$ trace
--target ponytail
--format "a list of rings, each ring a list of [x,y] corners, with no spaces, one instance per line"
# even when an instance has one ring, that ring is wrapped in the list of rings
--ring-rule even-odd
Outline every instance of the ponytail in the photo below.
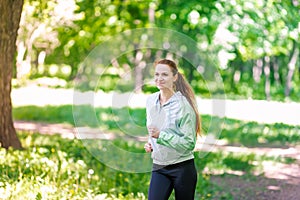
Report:
[[[189,103],[193,109],[196,115],[196,132],[199,137],[201,134],[201,120],[197,105],[197,104],[194,92],[190,85],[188,83],[180,72],[176,72],[178,77],[175,83],[175,89],[176,91],[180,91],[182,94],[182,95],[186,97]]]

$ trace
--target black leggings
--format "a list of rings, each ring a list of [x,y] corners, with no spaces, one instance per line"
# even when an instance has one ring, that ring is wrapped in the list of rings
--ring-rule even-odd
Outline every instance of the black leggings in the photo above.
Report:
[[[193,158],[190,160],[186,161],[172,165],[166,166],[162,168],[152,170],[152,175],[148,195],[148,200],[168,200],[174,188],[175,194],[175,200],[194,200],[195,191],[197,180],[197,174]]]

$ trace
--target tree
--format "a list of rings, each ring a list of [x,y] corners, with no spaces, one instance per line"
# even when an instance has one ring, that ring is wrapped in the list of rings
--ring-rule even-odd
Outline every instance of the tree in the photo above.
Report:
[[[54,0],[24,0],[23,9],[21,17],[20,26],[18,33],[17,41],[16,72],[16,77],[20,82],[27,78],[49,75],[49,66],[45,65],[44,61],[45,57],[51,53],[60,43],[58,36],[57,38],[58,33],[56,29],[62,28],[67,30],[67,27],[73,26],[73,21],[81,16],[75,14],[76,4],[75,0],[66,0],[62,1]],[[69,33],[64,35],[69,36]]]
[[[14,64],[16,49],[16,41],[23,4],[23,0],[1,0],[0,3],[0,61],[0,111],[0,138],[1,146],[5,148],[12,147],[18,149],[22,148],[21,144],[17,136],[16,131],[13,124],[12,113],[12,106],[10,92],[11,94],[11,87],[12,73]]]

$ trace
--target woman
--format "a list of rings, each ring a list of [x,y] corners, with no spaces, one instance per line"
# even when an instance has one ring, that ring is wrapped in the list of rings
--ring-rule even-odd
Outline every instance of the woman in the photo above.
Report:
[[[149,136],[149,141],[145,145],[145,152],[152,152],[153,167],[148,195],[148,200],[167,200],[174,189],[176,200],[193,200],[197,181],[197,173],[195,168],[193,151],[196,141],[196,135],[200,134],[201,124],[194,93],[191,87],[185,80],[182,74],[179,73],[176,65],[173,61],[166,59],[162,59],[154,63],[155,71],[155,83],[159,91],[149,96],[146,103],[147,121],[147,125]]]

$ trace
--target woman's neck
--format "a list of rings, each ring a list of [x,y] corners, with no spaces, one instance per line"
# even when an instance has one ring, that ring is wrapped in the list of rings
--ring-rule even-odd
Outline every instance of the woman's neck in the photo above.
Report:
[[[172,90],[161,90],[160,93],[160,103],[163,105],[165,103],[172,97],[175,92]]]

